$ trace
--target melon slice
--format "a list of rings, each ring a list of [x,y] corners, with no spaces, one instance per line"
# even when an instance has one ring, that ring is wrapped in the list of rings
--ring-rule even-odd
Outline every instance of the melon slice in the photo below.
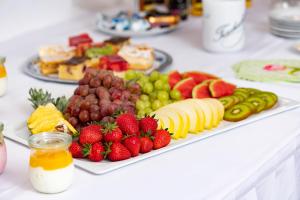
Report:
[[[191,98],[192,96],[192,92],[193,88],[197,85],[196,84],[193,78],[187,78],[185,79],[184,79],[178,82],[174,87],[174,89],[178,90],[180,92],[183,99]]]
[[[196,83],[197,84],[201,83],[206,80],[211,79],[218,79],[218,77],[214,76],[214,75],[202,72],[196,71],[191,71],[183,73],[183,78],[193,78]]]
[[[224,82],[226,81],[220,80],[214,80],[210,83],[209,88],[210,92],[212,97],[217,98],[230,95],[233,94],[234,91],[236,87],[235,85]]]
[[[195,98],[201,99],[202,98],[209,98],[211,97],[209,89],[208,84],[204,83],[201,83],[197,85],[193,88],[192,93],[192,97]]]
[[[182,77],[180,73],[176,70],[169,72],[168,77],[168,81],[171,89],[173,89],[173,88],[176,84],[177,83],[181,80],[182,80]]]

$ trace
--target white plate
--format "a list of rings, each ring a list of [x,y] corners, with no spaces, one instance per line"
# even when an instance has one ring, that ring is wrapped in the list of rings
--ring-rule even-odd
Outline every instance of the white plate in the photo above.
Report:
[[[77,84],[78,82],[79,81],[71,80],[67,80],[59,79],[57,74],[49,75],[48,76],[44,75],[40,72],[40,69],[37,63],[38,57],[39,56],[34,56],[28,60],[23,66],[23,72],[29,76],[30,76],[37,79],[50,82],[62,83],[69,84]],[[172,58],[169,54],[164,51],[156,49],[154,49],[155,58],[154,63],[152,67],[144,71],[145,74],[150,74],[152,71],[157,70],[161,70],[166,67],[172,64]]]
[[[115,162],[106,161],[98,162],[100,163],[91,162],[87,160],[75,159],[75,165],[80,168],[88,172],[99,175],[107,173],[117,169],[137,162],[146,159],[163,153],[192,143],[198,141],[203,140],[216,135],[225,133],[230,130],[271,116],[276,114],[290,110],[295,108],[300,107],[300,102],[295,101],[290,99],[280,97],[277,106],[271,109],[251,116],[245,120],[238,122],[228,122],[222,121],[219,127],[212,130],[202,132],[201,134],[189,134],[187,138],[178,140],[172,140],[170,144],[166,147],[158,150],[154,150],[148,153],[139,155],[138,157],[131,158],[127,160]],[[5,137],[28,147],[27,140],[29,133],[25,124],[17,130],[3,133]]]

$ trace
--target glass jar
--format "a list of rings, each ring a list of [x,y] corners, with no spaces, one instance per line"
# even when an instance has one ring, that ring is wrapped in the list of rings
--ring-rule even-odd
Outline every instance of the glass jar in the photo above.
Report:
[[[29,141],[29,145],[31,149],[29,174],[31,183],[34,188],[38,191],[44,193],[57,193],[61,192],[65,190],[71,185],[73,178],[74,169],[73,160],[72,156],[68,149],[72,141],[72,137],[68,134],[64,133],[52,132],[45,132],[43,133],[37,134],[30,136]]]
[[[1,122],[0,125],[0,174],[2,174],[4,170],[6,165],[7,157],[6,146],[4,142],[4,138],[2,133],[4,128],[4,126]]]
[[[0,96],[3,96],[5,94],[7,87],[7,75],[6,70],[4,65],[5,61],[5,58],[0,56]]]

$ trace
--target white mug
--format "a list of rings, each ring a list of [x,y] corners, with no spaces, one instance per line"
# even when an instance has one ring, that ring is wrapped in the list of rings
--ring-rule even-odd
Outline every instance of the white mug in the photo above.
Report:
[[[244,47],[245,41],[244,22],[246,9],[245,4],[245,0],[203,0],[203,9],[204,13],[203,22],[203,36],[202,34],[203,45],[206,50],[214,52],[232,52],[240,50]]]

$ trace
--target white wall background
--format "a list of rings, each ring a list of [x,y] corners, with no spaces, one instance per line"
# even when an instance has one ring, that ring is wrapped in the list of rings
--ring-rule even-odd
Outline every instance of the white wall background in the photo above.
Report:
[[[69,19],[80,15],[86,12],[93,12],[102,10],[107,9],[116,8],[121,8],[128,7],[133,8],[133,0],[0,0],[0,43],[6,40],[14,37],[25,32],[43,28]]]

